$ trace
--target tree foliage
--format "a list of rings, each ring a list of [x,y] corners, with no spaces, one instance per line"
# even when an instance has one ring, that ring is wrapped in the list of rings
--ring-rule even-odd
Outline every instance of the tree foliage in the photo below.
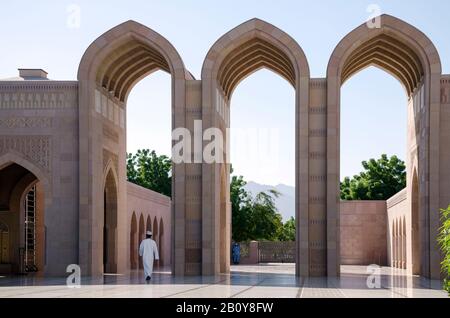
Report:
[[[295,241],[296,235],[296,225],[295,220],[292,216],[289,220],[284,223],[280,233],[279,236],[279,240],[282,241]]]
[[[248,193],[244,188],[246,184],[242,176],[238,177],[233,175],[230,186],[230,195],[232,214],[232,237],[234,241],[240,242],[249,240],[249,237],[251,237],[251,222],[250,215],[251,197]]]
[[[256,240],[266,240],[273,241],[278,240],[278,236],[282,227],[283,227],[282,218],[281,214],[279,214],[275,205],[275,199],[281,194],[273,189],[267,192],[269,193],[263,192],[258,193],[251,203],[251,231],[252,237],[249,239]]]
[[[170,197],[171,195],[171,172],[172,166],[170,158],[164,155],[158,156],[155,151],[151,151],[147,149],[142,150],[138,150],[136,154],[131,153],[127,154],[127,175],[128,181],[143,187]]]
[[[396,156],[388,157],[387,155],[383,154],[379,160],[371,159],[372,160],[362,162],[362,165],[365,170],[351,179],[347,176],[341,184],[341,200],[387,200],[406,187],[406,168],[405,163]]]
[[[450,295],[450,206],[446,209],[441,210],[441,216],[442,224],[439,235],[438,240],[443,256],[443,260],[441,264],[442,266],[442,271],[445,277],[444,280],[444,288]]]
[[[292,222],[294,227],[294,233],[293,237],[289,234],[292,224],[288,225],[289,230],[286,230],[283,224],[281,215],[279,214],[275,204],[275,199],[281,194],[274,190],[259,193],[254,197],[244,189],[246,183],[242,176],[233,176],[231,181],[230,192],[232,211],[232,237],[234,241],[240,242],[252,240],[267,240],[271,241],[284,240],[295,240],[295,222]]]

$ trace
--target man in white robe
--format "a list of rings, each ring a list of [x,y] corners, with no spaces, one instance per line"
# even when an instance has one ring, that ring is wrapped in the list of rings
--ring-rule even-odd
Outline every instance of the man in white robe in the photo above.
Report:
[[[152,238],[152,232],[148,230],[146,234],[146,238],[141,242],[139,248],[139,255],[143,258],[144,274],[146,281],[151,280],[153,270],[153,266],[154,260],[159,261],[159,255],[157,246],[156,242]]]

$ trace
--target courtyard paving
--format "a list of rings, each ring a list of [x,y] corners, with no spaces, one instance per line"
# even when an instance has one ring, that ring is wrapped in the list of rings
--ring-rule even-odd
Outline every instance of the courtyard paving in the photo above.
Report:
[[[380,274],[381,288],[371,289],[367,287],[367,278],[366,267],[358,266],[343,266],[341,278],[296,278],[294,274],[295,268],[294,264],[266,264],[257,266],[232,266],[232,274],[213,277],[173,277],[168,269],[163,268],[155,272],[153,279],[149,284],[145,282],[140,272],[134,271],[127,275],[106,275],[101,279],[84,278],[80,288],[67,288],[66,283],[66,278],[43,278],[27,276],[15,277],[0,276],[0,298],[12,297],[41,298],[65,297],[74,298],[90,298],[94,297],[105,298],[125,297],[138,298],[285,298],[447,298],[447,293],[441,290],[441,283],[407,275],[403,270],[387,268],[382,268]]]

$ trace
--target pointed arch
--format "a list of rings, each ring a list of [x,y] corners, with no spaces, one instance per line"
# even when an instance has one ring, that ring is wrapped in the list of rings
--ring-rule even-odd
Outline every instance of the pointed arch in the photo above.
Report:
[[[51,189],[47,173],[32,162],[22,155],[18,153],[14,152],[9,152],[0,156],[0,170],[14,163],[21,166],[31,172],[42,184],[44,189],[46,201],[46,205],[49,205],[51,197]]]
[[[103,182],[104,188],[107,184],[108,180],[110,177],[112,182],[113,180],[116,186],[117,187],[119,183],[119,179],[118,176],[114,163],[112,159],[110,159],[106,165],[103,174]]]
[[[105,160],[105,150],[111,153],[120,165],[116,172],[121,176],[124,153],[123,153],[126,128],[126,106],[129,93],[135,84],[144,77],[155,71],[160,70],[170,73],[172,92],[171,110],[172,114],[172,130],[179,127],[185,127],[186,79],[193,79],[192,75],[187,71],[179,54],[172,44],[158,33],[135,21],[127,21],[111,29],[96,39],[87,49],[82,58],[78,69],[79,131],[79,195],[81,199],[79,206],[80,216],[79,239],[80,250],[87,251],[79,254],[80,265],[85,269],[85,273],[95,275],[101,272],[101,260],[97,252],[101,241],[96,237],[100,230],[96,226],[101,223],[101,202],[95,199],[101,191],[103,174],[102,159]],[[105,134],[99,133],[95,127],[109,126],[119,138],[117,143],[109,143]],[[185,197],[177,194],[185,191],[183,182],[173,185],[173,198]],[[174,180],[177,173],[184,173],[184,165],[178,165],[173,168]],[[120,271],[126,268],[126,257],[118,257]],[[127,234],[119,227],[117,236],[121,241],[126,239]],[[118,186],[124,189],[126,180],[120,176]],[[122,208],[126,205],[122,196],[120,196],[118,205]],[[185,203],[178,200],[178,207]],[[125,251],[120,249],[119,255]],[[80,218],[87,216],[88,220]],[[87,242],[94,242],[90,246]]]
[[[138,231],[137,224],[137,220],[135,211],[133,211],[130,224],[130,268],[135,270],[138,266],[138,244],[137,229]]]
[[[436,48],[429,38],[413,26],[395,17],[385,14],[379,17],[381,24],[380,28],[369,28],[366,23],[355,29],[343,38],[336,47],[330,58],[327,70],[327,78],[337,78],[339,86],[355,73],[368,66],[373,65],[380,67],[400,80],[410,94],[414,90],[423,76],[436,74],[441,75],[441,61]]]
[[[148,215],[146,221],[146,231],[152,231],[152,220],[150,215]]]
[[[158,243],[159,239],[159,231],[157,218],[155,215],[153,222],[153,232],[152,230],[153,235],[153,239]]]
[[[0,234],[0,259],[2,264],[9,264],[10,269],[5,272],[18,273],[31,271],[37,272],[41,274],[45,272],[45,264],[46,242],[44,230],[46,222],[48,222],[46,215],[46,208],[48,204],[48,192],[43,186],[43,182],[38,178],[39,172],[39,168],[25,158],[18,154],[10,153],[0,156],[0,171],[2,175],[0,183],[0,191],[2,194],[2,210],[8,211],[6,217],[2,220],[9,229]],[[1,268],[0,272],[4,273],[5,268]]]
[[[145,237],[145,226],[144,217],[142,213],[141,213],[139,217],[139,225],[138,223],[139,231],[139,242],[143,240]]]
[[[154,217],[153,226],[153,232],[152,230],[153,235],[153,239],[156,243],[157,244],[158,252],[160,252],[160,241],[159,230],[159,226],[158,221],[156,216]]]
[[[117,273],[118,253],[118,247],[119,245],[117,240],[118,218],[118,179],[115,170],[111,165],[106,170],[106,174],[104,178],[103,195],[104,195],[103,202],[103,263],[104,273]]]
[[[159,69],[172,74],[173,79],[192,79],[191,73],[187,72],[180,56],[172,44],[161,35],[149,28],[135,21],[130,20],[113,28],[102,35],[91,44],[83,55],[78,72],[78,81],[85,80],[95,82],[99,87],[103,87],[109,92],[114,92],[114,96],[124,102],[134,84],[147,75]]]
[[[439,202],[439,181],[439,151],[438,147],[431,148],[430,145],[437,142],[439,125],[430,125],[430,120],[439,121],[440,95],[441,61],[438,53],[434,45],[427,36],[411,25],[397,18],[387,15],[381,15],[378,19],[380,23],[380,28],[371,28],[365,23],[358,27],[343,38],[335,48],[329,60],[327,71],[327,157],[337,159],[327,160],[327,174],[329,179],[327,189],[327,207],[329,220],[339,220],[339,210],[340,150],[340,92],[342,83],[353,75],[369,66],[375,66],[382,69],[397,78],[405,88],[408,96],[415,109],[424,109],[424,115],[417,115],[416,119],[422,121],[420,126],[424,129],[418,134],[425,136],[419,146],[423,156],[430,159],[421,166],[420,176],[427,176],[427,183],[434,191],[426,191],[430,197],[436,196],[436,198],[424,201],[424,209],[439,210],[437,206],[430,206],[435,202]],[[330,246],[327,253],[328,259],[328,268],[339,274],[340,261],[338,254],[334,248],[334,240],[328,240]],[[333,222],[328,222],[327,237],[332,238],[339,237],[337,224]],[[438,228],[438,219],[434,216],[429,225],[434,228]],[[439,267],[436,263],[433,268],[436,275]]]
[[[143,214],[141,213],[139,217],[138,232],[139,230],[138,239],[138,244],[140,244],[145,237],[145,227]],[[142,269],[143,267],[142,259],[143,258],[139,257],[139,268]]]
[[[219,88],[223,91],[226,98],[230,99],[234,89],[241,81],[253,73],[262,68],[266,68],[278,74],[284,78],[295,88],[300,84],[301,79],[305,79],[309,80],[309,66],[305,55],[303,51],[296,41],[283,31],[268,23],[259,19],[254,18],[236,27],[221,37],[210,49],[204,61],[202,69],[202,79],[213,79]]]
[[[159,247],[158,245],[159,251],[160,261],[160,265],[164,265],[165,261],[165,254],[164,256],[165,250],[165,244],[164,227],[163,218],[160,218],[159,225]]]
[[[308,135],[299,133],[301,129],[307,132],[308,126],[310,71],[305,54],[296,41],[286,33],[269,23],[255,18],[240,25],[225,34],[217,40],[206,55],[202,68],[202,121],[205,129],[216,127],[220,128],[225,135],[226,128],[230,127],[230,102],[234,90],[241,81],[263,67],[270,70],[284,78],[293,86],[296,92],[295,98],[296,146],[296,211],[297,229],[302,228],[302,244],[297,241],[296,275],[309,276],[310,271],[308,243],[308,187],[300,187],[300,171],[305,171],[308,166],[308,156],[300,156],[300,149],[308,149]],[[220,229],[214,227],[220,224],[222,205],[229,202],[219,202],[221,187],[229,188],[229,179],[222,183],[221,163],[217,163],[204,168],[203,189],[209,189],[203,193],[203,219],[209,222],[203,222],[202,239],[202,274],[207,275],[217,274],[226,267],[220,265],[221,254],[220,235]],[[302,263],[297,257],[302,254]],[[215,185],[211,190],[210,182]],[[229,237],[224,241],[231,241]],[[231,235],[228,230],[227,236]]]

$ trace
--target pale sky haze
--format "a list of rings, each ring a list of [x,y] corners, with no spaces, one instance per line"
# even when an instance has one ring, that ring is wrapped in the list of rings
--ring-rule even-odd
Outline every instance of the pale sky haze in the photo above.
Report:
[[[32,1],[3,1],[0,5],[0,35],[2,46],[0,53],[0,78],[17,77],[17,68],[44,68],[53,80],[76,80],[78,64],[85,50],[100,35],[116,25],[131,19],[150,27],[168,39],[179,52],[188,70],[199,80],[204,58],[208,50],[219,37],[241,23],[256,17],[273,24],[288,33],[300,44],[308,59],[312,77],[325,77],[328,60],[334,48],[343,37],[366,20],[369,14],[366,10],[370,4],[377,3],[383,13],[391,14],[410,23],[425,33],[435,44],[441,56],[444,73],[450,73],[450,39],[448,35],[450,28],[450,2],[437,0],[421,1],[378,1],[352,0],[292,1],[248,0],[208,1],[204,0],[124,1],[52,1],[48,0]],[[406,96],[399,82],[381,70],[370,68],[352,77],[342,88],[341,141],[341,176],[353,175],[361,170],[361,161],[386,153],[399,155],[404,160],[406,147]],[[278,131],[277,154],[261,155],[255,160],[232,146],[232,162],[236,174],[244,175],[247,180],[273,185],[281,184],[294,185],[294,113],[294,90],[285,80],[270,71],[262,70],[249,77],[238,86],[231,101],[232,128]],[[171,106],[170,75],[158,71],[140,82],[133,90],[128,101],[127,119],[128,131],[128,151],[144,148],[154,149],[161,154],[170,154],[171,124]],[[69,22],[74,7],[80,10],[80,24],[75,26]]]

